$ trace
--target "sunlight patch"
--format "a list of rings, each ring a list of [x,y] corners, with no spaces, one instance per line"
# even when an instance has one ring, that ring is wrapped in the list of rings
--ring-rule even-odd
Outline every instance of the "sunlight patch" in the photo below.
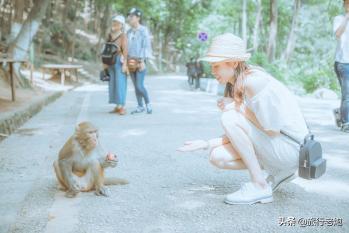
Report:
[[[107,89],[107,86],[105,85],[91,84],[87,83],[86,85],[79,87],[77,87],[74,91],[80,92],[81,91],[91,91],[89,92],[98,91],[105,91],[106,93]]]
[[[120,136],[122,137],[135,136],[139,136],[144,135],[146,134],[146,130],[140,129],[131,129],[129,130],[124,130],[123,133],[122,131]]]
[[[178,205],[178,206],[185,209],[191,210],[205,206],[205,203],[204,202],[196,201],[187,201],[185,202]]]
[[[322,194],[327,195],[332,197],[343,198],[347,199],[349,195],[349,186],[348,182],[346,182],[330,179],[332,180],[310,180],[300,179],[295,179],[295,180],[291,182],[294,183],[302,187],[305,191],[313,193]]]

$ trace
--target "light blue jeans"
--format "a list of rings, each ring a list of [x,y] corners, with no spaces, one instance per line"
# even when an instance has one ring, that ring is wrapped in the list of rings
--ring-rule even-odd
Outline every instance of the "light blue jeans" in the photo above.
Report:
[[[109,83],[109,103],[125,106],[126,102],[127,84],[127,76],[126,74],[122,72],[122,64],[120,58],[120,56],[117,56],[117,59],[115,64],[109,67],[110,80]]]
[[[144,69],[144,70],[131,73],[130,74],[132,80],[135,88],[135,91],[138,104],[139,107],[143,107],[143,98],[145,102],[145,104],[149,104],[150,102],[148,93],[144,85],[144,81],[146,73],[146,69]]]

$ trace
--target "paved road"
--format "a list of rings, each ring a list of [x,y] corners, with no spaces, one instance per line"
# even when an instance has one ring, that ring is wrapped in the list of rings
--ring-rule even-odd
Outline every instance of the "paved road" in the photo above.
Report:
[[[107,104],[106,86],[86,85],[67,93],[26,123],[18,131],[0,144],[0,232],[47,232],[82,233],[111,232],[116,233],[205,232],[227,233],[234,232],[349,232],[349,136],[336,130],[334,126],[330,110],[337,104],[332,101],[316,101],[306,98],[301,101],[305,113],[311,127],[323,144],[328,164],[328,172],[321,180],[307,181],[298,178],[275,193],[273,203],[248,206],[232,206],[222,203],[225,195],[239,188],[240,183],[248,180],[247,171],[222,171],[210,165],[206,152],[183,154],[174,151],[184,140],[200,138],[207,139],[223,134],[219,122],[219,112],[214,105],[217,97],[206,93],[189,91],[184,78],[176,76],[163,77],[148,77],[147,82],[153,102],[154,111],[152,115],[135,115],[118,116],[107,113],[113,107]],[[61,147],[72,132],[76,123],[85,118],[93,122],[100,128],[102,143],[110,150],[119,154],[120,164],[116,169],[108,171],[107,176],[125,177],[130,181],[130,185],[110,187],[111,196],[107,198],[96,196],[92,193],[84,193],[73,199],[64,198],[63,193],[57,190],[56,183],[51,165]],[[343,227],[322,227],[278,226],[279,217],[312,218],[343,218]],[[129,83],[128,102],[129,109],[136,104],[131,83]]]

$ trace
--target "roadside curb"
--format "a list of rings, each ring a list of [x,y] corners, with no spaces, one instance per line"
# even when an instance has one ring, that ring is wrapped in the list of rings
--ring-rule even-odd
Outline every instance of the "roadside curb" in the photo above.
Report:
[[[210,93],[215,94],[219,96],[223,96],[224,94],[224,89],[225,89],[224,85],[219,84],[217,80],[210,78],[200,78],[200,89],[203,91]]]
[[[27,121],[36,114],[41,111],[43,107],[53,102],[57,99],[62,96],[64,92],[63,91],[59,91],[51,94],[36,101],[30,105],[26,107],[22,108],[17,111],[10,113],[9,113],[5,116],[0,118],[0,141],[6,138]]]

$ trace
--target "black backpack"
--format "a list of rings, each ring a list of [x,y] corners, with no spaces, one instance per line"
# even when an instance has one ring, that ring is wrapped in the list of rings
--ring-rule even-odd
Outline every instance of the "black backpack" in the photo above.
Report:
[[[121,47],[114,43],[122,34],[121,32],[114,40],[111,40],[111,36],[109,36],[109,40],[103,45],[101,56],[102,60],[102,63],[108,65],[114,65],[116,62],[116,58],[117,54],[121,51]]]
[[[283,134],[300,145],[299,156],[299,166],[298,173],[299,177],[306,179],[316,179],[322,176],[326,171],[326,160],[322,156],[322,149],[321,145],[318,141],[314,140],[314,135],[309,131],[308,135],[306,135],[303,142],[300,142],[292,136],[285,131],[281,130],[282,135]]]

